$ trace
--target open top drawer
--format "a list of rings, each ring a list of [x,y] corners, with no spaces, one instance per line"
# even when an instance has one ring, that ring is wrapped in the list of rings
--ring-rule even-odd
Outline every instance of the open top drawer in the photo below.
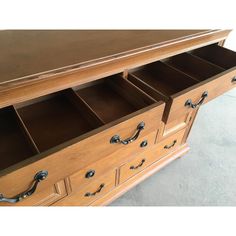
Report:
[[[145,150],[147,146],[141,147],[142,141],[146,140],[149,146],[154,144],[163,113],[165,104],[150,97],[131,83],[118,75],[115,75],[96,82],[48,95],[9,107],[0,110],[1,129],[0,138],[0,148],[1,152],[0,169],[0,193],[5,197],[12,198],[30,188],[34,179],[35,174],[45,170],[48,174],[46,179],[40,183],[40,190],[49,187],[68,176],[103,158],[107,158],[110,156],[112,160],[109,164],[116,166],[124,162],[126,157]]]
[[[130,72],[128,79],[148,94],[157,99],[162,99],[167,102],[165,113],[162,120],[172,129],[176,124],[180,129],[182,126],[176,123],[176,119],[183,123],[187,124],[191,116],[191,111],[198,108],[202,104],[207,102],[214,98],[235,87],[236,75],[236,53],[216,45],[211,45],[206,47],[178,55],[156,62],[147,65],[136,69]]]

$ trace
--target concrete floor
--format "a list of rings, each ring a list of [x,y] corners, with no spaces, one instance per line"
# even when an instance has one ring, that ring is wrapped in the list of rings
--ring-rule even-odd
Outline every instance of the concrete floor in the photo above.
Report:
[[[111,204],[111,206],[236,206],[236,88],[203,106],[200,110],[193,127],[188,140],[191,149],[189,153],[173,162],[169,165],[135,187]]]

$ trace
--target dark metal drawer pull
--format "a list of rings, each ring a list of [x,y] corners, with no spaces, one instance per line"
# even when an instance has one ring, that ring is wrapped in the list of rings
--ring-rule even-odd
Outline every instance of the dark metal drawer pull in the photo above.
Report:
[[[92,178],[95,174],[95,170],[90,170],[85,174],[85,178]]]
[[[101,192],[101,191],[105,186],[105,184],[101,184],[98,189],[99,190],[97,190],[94,192],[92,193],[88,192],[83,196],[88,197],[95,196],[96,194]]]
[[[130,169],[133,170],[140,168],[144,163],[145,161],[145,159],[142,159],[141,163],[139,165],[135,166],[130,166]]]
[[[34,183],[33,183],[31,188],[22,193],[19,194],[13,198],[7,198],[0,194],[0,202],[16,203],[23,200],[24,199],[30,196],[35,192],[40,181],[43,181],[48,175],[48,171],[41,171],[37,173],[34,178]]]
[[[236,76],[232,79],[232,83],[235,83],[236,81]]]
[[[133,142],[134,141],[138,138],[141,131],[142,130],[144,129],[145,125],[145,124],[146,123],[142,122],[137,126],[137,130],[133,136],[124,140],[121,139],[119,135],[115,135],[111,138],[110,143],[114,144],[115,143],[120,143],[124,145],[126,145]]]
[[[168,145],[165,145],[164,147],[165,149],[169,149],[173,147],[174,147],[177,142],[177,140],[174,140],[172,144]]]
[[[191,99],[188,99],[185,104],[185,106],[187,106],[193,109],[195,109],[202,105],[205,100],[208,96],[208,92],[206,91],[202,94],[201,98],[198,103],[194,104]]]

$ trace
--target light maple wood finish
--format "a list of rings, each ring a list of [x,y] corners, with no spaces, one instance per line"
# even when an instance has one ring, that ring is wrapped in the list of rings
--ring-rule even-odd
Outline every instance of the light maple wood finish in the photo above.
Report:
[[[145,152],[140,155],[139,155],[132,160],[126,163],[122,166],[120,167],[119,172],[119,184],[121,184],[127,180],[134,175],[135,175],[141,171],[146,168],[154,162],[160,159],[162,157],[151,151],[154,149],[152,148]]]
[[[209,46],[202,49],[203,53],[201,53],[201,48],[191,53],[185,53],[174,56],[160,62],[153,63],[131,73],[128,79],[152,96],[158,100],[162,95],[167,104],[163,120],[166,125],[163,134],[164,136],[181,128],[187,125],[191,116],[192,108],[185,105],[189,99],[195,104],[199,102],[204,92],[208,92],[208,97],[203,101],[205,103],[211,100],[229,90],[235,87],[235,83],[232,83],[232,79],[236,76],[236,55],[235,53],[217,46]],[[212,58],[207,58],[212,61],[205,60],[208,50],[211,55],[215,50],[218,57],[225,58],[224,61],[216,61]],[[194,55],[195,54],[201,54],[204,59]],[[218,64],[213,64],[214,62]]]
[[[176,150],[172,152],[168,155],[162,158],[158,161],[149,166],[142,171],[138,173],[122,184],[118,186],[110,192],[95,201],[95,202],[91,203],[91,206],[96,206],[107,205],[116,199],[135,186],[161,169],[175,160],[186,154],[189,150],[189,145],[185,144],[181,146]]]
[[[159,41],[150,45],[148,42],[142,44],[140,48],[131,48],[127,51],[124,51],[122,44],[118,50],[118,55],[112,55],[112,52],[107,52],[110,57],[100,58],[98,53],[96,61],[94,58],[88,58],[93,60],[89,63],[80,64],[72,66],[66,65],[64,67],[57,70],[41,73],[41,74],[18,79],[15,78],[7,79],[1,84],[0,97],[0,107],[24,101],[44,95],[60,90],[72,87],[105,77],[114,74],[119,73],[128,68],[132,68],[143,65],[183,52],[224,40],[229,34],[230,30],[204,30],[200,31],[183,31],[182,37],[178,35],[177,31],[172,32],[164,31],[156,32],[155,38]],[[131,34],[131,37],[127,37],[126,40],[135,41]],[[110,44],[106,44],[98,51],[100,52]],[[96,37],[103,37],[103,33],[99,34],[97,33]],[[88,44],[87,51],[91,50],[91,44]],[[144,30],[143,32],[142,39],[147,36]],[[82,56],[87,54],[86,49]],[[139,38],[135,38],[137,41]],[[39,42],[36,38],[36,42]]]
[[[62,180],[46,188],[43,187],[45,186],[39,186],[34,194],[28,198],[27,198],[23,201],[21,201],[17,203],[5,203],[7,202],[1,203],[0,201],[0,206],[49,206],[63,198],[67,196],[68,192],[67,190],[65,181],[68,181],[66,180]]]
[[[116,170],[112,171],[100,178],[95,180],[91,183],[82,187],[81,188],[79,179],[77,179],[77,175],[76,174],[71,176],[70,179],[71,186],[73,193],[64,200],[63,199],[54,204],[54,206],[85,206],[89,205],[97,199],[103,196],[110,191],[115,188],[116,176]]]
[[[186,100],[191,99],[193,103],[198,102],[203,92],[207,90],[209,94],[205,103],[236,86],[232,81],[236,73],[236,53],[213,44],[224,42],[230,30],[201,30],[199,31],[111,31],[86,31],[78,33],[68,32],[52,32],[39,31],[39,38],[36,31],[22,32],[4,31],[0,32],[0,41],[6,44],[0,57],[0,107],[1,133],[0,193],[7,197],[13,197],[29,188],[36,173],[45,169],[50,173],[45,180],[40,182],[35,193],[17,205],[100,205],[107,204],[139,182],[189,150],[186,141],[198,110],[185,107]],[[137,125],[141,122],[145,122],[145,126],[136,140],[126,145],[120,143],[110,144],[111,137],[118,134],[123,140],[132,136],[137,132]],[[153,62],[165,76],[159,77],[157,83],[152,83],[152,74],[156,69],[146,65]],[[147,162],[143,164],[135,174],[130,174],[130,165],[137,166],[145,153],[149,153]],[[152,72],[143,74],[144,80],[140,79],[136,71],[142,71],[143,68],[150,68]],[[95,196],[85,197],[86,192],[95,193],[104,182],[105,186]],[[22,47],[7,49],[16,39]],[[26,34],[33,39],[27,48],[24,43]],[[88,179],[84,177],[89,170],[95,170],[95,175]],[[56,35],[61,37],[61,44],[57,41],[54,49],[52,43]],[[225,61],[215,60],[214,55],[224,57]],[[148,140],[148,146],[140,147],[141,142]],[[55,57],[57,53],[63,53],[64,57]],[[19,57],[12,58],[14,51]],[[47,41],[40,42],[40,36]],[[41,61],[48,55],[49,60]],[[209,58],[208,51],[214,56]],[[58,43],[64,47],[58,49]],[[90,39],[84,41],[86,35]],[[72,34],[76,38],[69,38]]]
[[[120,167],[119,176],[119,182],[120,184],[124,182],[134,175],[141,171],[154,162],[157,161],[175,150],[182,144],[183,137],[186,131],[185,128],[177,133],[163,140],[159,143],[151,147],[133,160],[130,161]]]
[[[70,142],[70,141],[58,147],[37,155],[0,172],[0,193],[3,193],[9,196],[12,196],[25,190],[29,185],[32,180],[31,178],[40,170],[47,170],[49,173],[49,177],[44,181],[45,186],[52,184],[78,170],[82,169],[88,165],[104,157],[108,156],[118,159],[129,155],[140,150],[140,143],[147,134],[151,133],[152,137],[148,138],[150,143],[155,142],[156,134],[162,114],[164,106],[163,105],[157,106],[155,103],[152,107],[146,108],[137,112],[132,115],[134,117],[127,116],[121,120],[118,124],[111,123],[107,126],[105,125],[101,130],[100,128],[81,136]],[[132,136],[136,130],[137,125],[143,120],[145,123],[145,129],[140,133],[140,137],[135,141],[125,146],[121,144],[111,144],[110,140],[113,135],[118,134],[122,137],[126,138]],[[6,188],[9,184],[7,183],[13,183],[13,186]],[[17,184],[14,184],[17,179]]]
[[[76,181],[80,187],[82,187],[91,183],[99,178],[112,169],[116,168],[124,164],[129,161],[134,159],[134,155],[137,153],[141,154],[147,150],[152,149],[150,148],[154,147],[154,143],[152,143],[153,137],[155,137],[156,133],[157,132],[153,132],[143,137],[139,144],[144,140],[148,142],[148,145],[145,147],[140,147],[139,145],[139,150],[137,151],[135,147],[135,149],[130,155],[126,156],[121,156],[123,155],[117,156],[105,156],[100,160],[93,162],[92,163],[81,170],[75,172],[73,176],[76,176]],[[89,178],[85,177],[87,172],[91,171],[91,170],[95,172],[93,177]]]
[[[158,143],[155,146],[156,151],[155,154],[156,156],[160,156],[161,157],[167,155],[171,152],[178,148],[178,147],[182,145],[182,141],[185,133],[186,131],[186,129],[182,129],[174,134],[162,140]]]
[[[153,150],[153,148],[149,148],[146,152],[144,152],[133,160],[130,161],[120,167],[119,172],[119,184],[121,184],[134,175],[135,175],[157,160],[161,158],[160,156],[155,154],[152,150]]]

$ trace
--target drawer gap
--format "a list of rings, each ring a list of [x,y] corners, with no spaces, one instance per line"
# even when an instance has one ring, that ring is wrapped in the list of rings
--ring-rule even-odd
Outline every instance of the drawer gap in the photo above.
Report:
[[[22,125],[12,105],[11,107],[2,108],[0,111],[0,154],[1,158],[0,165],[0,170],[2,170],[26,159],[38,153],[37,149],[32,142],[31,138],[28,136],[27,132]]]
[[[76,103],[73,101],[74,99],[73,91],[70,89],[55,93],[35,99],[16,105],[15,107],[18,113],[36,144],[40,152],[44,151],[56,146],[81,135],[90,131],[103,124],[94,118],[95,122],[91,122],[92,116],[88,116],[89,113],[84,112],[84,107],[80,106],[81,104]]]
[[[119,75],[115,75],[103,79],[98,82],[90,83],[90,86],[79,88],[81,87],[73,88],[76,92],[85,102],[97,115],[106,124],[113,121],[132,113],[138,110],[148,106],[156,102],[154,99],[147,95],[138,88],[123,78]]]

